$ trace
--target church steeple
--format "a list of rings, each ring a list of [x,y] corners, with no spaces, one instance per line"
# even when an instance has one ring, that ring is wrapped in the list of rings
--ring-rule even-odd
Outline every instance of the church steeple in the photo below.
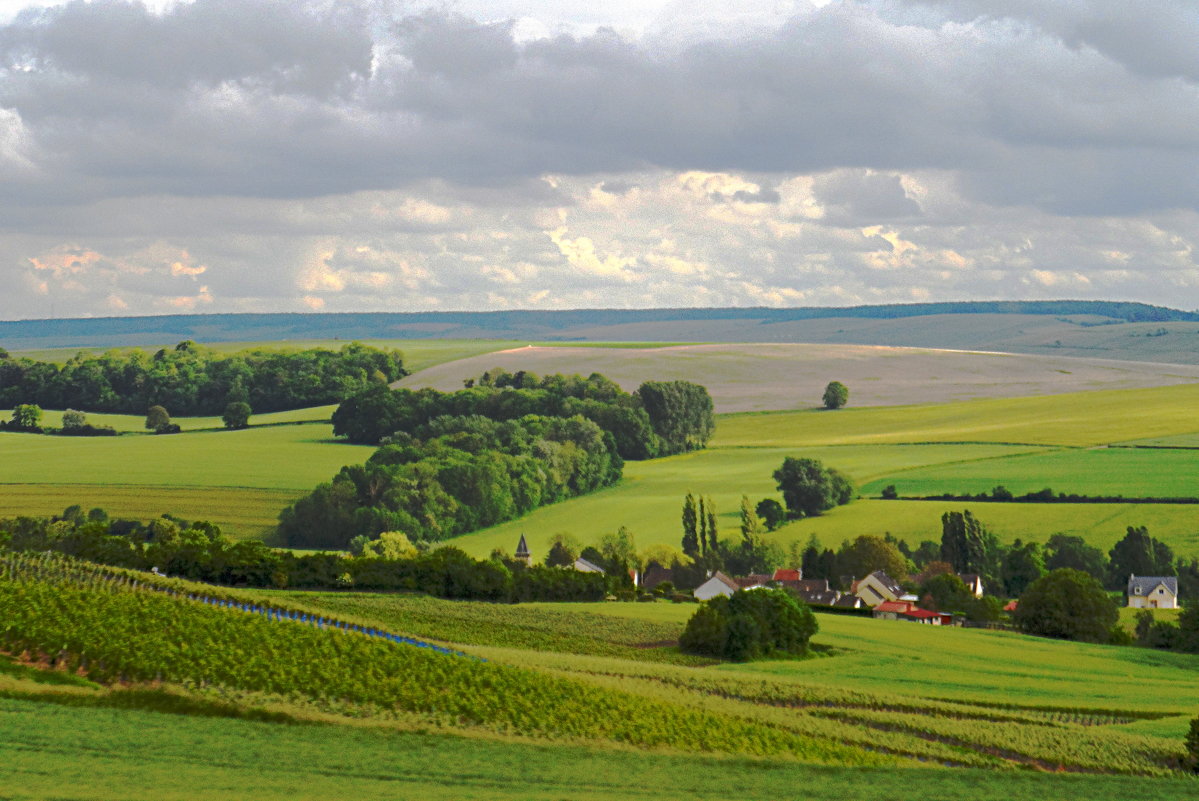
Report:
[[[531,554],[528,548],[525,535],[522,533],[514,555],[516,559],[522,561],[526,564],[529,564],[531,559]]]

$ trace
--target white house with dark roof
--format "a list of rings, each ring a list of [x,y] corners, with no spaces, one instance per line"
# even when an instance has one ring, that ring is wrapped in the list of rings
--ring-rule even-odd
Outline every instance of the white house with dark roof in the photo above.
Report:
[[[1154,608],[1173,609],[1178,608],[1178,589],[1176,577],[1139,577],[1132,575],[1129,579],[1127,590],[1128,600],[1127,606],[1131,608]]]
[[[694,597],[701,601],[706,601],[717,596],[723,596],[728,597],[742,588],[737,582],[720,571],[716,571],[713,576],[693,591]]]

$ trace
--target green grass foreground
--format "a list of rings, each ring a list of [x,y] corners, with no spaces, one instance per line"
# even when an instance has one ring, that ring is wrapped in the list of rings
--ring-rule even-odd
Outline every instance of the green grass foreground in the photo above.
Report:
[[[185,801],[333,799],[426,799],[430,801],[568,799],[603,801],[647,797],[684,801],[737,798],[770,800],[884,797],[894,801],[1052,799],[1064,801],[1128,798],[1171,801],[1191,796],[1199,787],[1195,780],[1127,777],[907,769],[817,767],[759,759],[686,756],[552,744],[486,741],[439,734],[421,734],[321,725],[289,725],[181,716],[141,711],[68,707],[0,698],[0,798],[13,801]]]

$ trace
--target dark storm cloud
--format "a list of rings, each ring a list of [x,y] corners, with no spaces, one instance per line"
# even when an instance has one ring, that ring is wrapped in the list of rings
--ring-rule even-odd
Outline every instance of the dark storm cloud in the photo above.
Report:
[[[516,44],[511,23],[481,23],[439,11],[399,16],[386,3],[199,0],[158,13],[111,0],[24,13],[0,30],[0,107],[19,117],[20,169],[0,186],[0,203],[47,205],[142,195],[306,197],[400,187],[427,180],[501,189],[546,173],[585,174],[651,169],[815,173],[842,168],[953,171],[970,196],[997,204],[1035,205],[1061,213],[1120,214],[1159,208],[1199,206],[1199,183],[1176,179],[1199,168],[1199,68],[1192,54],[1198,23],[1183,3],[1011,2],[836,3],[799,15],[775,31],[663,50],[604,29],[583,38],[564,36]],[[767,189],[755,202],[777,201]],[[903,208],[878,211],[903,217]]]
[[[916,218],[922,213],[919,204],[907,196],[898,175],[890,174],[866,173],[858,171],[838,171],[818,176],[813,182],[813,194],[825,209],[825,218],[830,224],[858,226]]]

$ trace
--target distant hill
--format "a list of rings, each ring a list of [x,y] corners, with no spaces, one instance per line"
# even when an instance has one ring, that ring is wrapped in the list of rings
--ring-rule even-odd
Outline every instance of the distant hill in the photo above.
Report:
[[[1063,300],[1059,301],[990,301],[861,306],[840,308],[582,309],[577,310],[476,312],[215,314],[16,321],[0,322],[0,345],[10,350],[168,345],[188,338],[203,342],[243,342],[354,339],[500,339],[533,341],[826,342],[1005,351],[1199,364],[1199,313],[1137,303]]]

